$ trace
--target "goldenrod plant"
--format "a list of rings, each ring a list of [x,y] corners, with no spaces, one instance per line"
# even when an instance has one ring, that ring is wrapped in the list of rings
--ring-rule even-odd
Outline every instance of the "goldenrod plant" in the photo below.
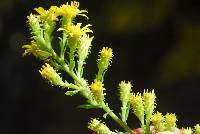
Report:
[[[106,89],[104,85],[104,79],[106,72],[111,64],[114,55],[112,48],[104,47],[100,50],[97,62],[98,71],[95,76],[94,80],[90,83],[84,76],[85,71],[84,67],[92,46],[92,41],[94,37],[91,28],[91,24],[84,25],[80,22],[73,21],[79,16],[81,16],[88,20],[87,11],[79,9],[79,2],[74,1],[61,5],[60,7],[52,6],[47,10],[41,7],[35,8],[35,12],[30,14],[27,18],[28,25],[31,33],[31,39],[30,44],[22,46],[25,50],[23,55],[33,55],[45,63],[44,64],[39,71],[42,77],[52,85],[67,89],[66,95],[72,96],[78,94],[86,99],[86,104],[81,105],[78,107],[87,109],[94,108],[104,109],[105,115],[109,116],[124,129],[124,132],[128,132],[130,134],[135,134],[136,132],[128,126],[127,121],[130,109],[132,109],[132,111],[140,121],[142,130],[144,134],[151,134],[151,124],[157,132],[168,131],[174,132],[176,125],[176,115],[167,113],[164,117],[160,112],[155,113],[156,103],[156,96],[154,90],[146,90],[142,93],[135,93],[132,88],[132,84],[128,81],[124,81],[120,82],[118,87],[121,104],[121,112],[117,114],[110,108],[105,96]],[[108,128],[102,121],[96,118],[92,118],[87,127],[98,134],[123,134],[123,132],[119,132],[117,129],[113,131]],[[70,82],[61,77],[61,73],[65,73],[74,80]],[[192,133],[192,129],[189,128],[181,130],[183,134],[188,134]],[[199,125],[195,125],[195,134],[200,134],[200,129]],[[59,42],[56,44],[52,43],[53,38],[58,38]],[[58,32],[59,37],[53,36],[52,32]],[[59,49],[55,50],[53,45],[57,45]]]

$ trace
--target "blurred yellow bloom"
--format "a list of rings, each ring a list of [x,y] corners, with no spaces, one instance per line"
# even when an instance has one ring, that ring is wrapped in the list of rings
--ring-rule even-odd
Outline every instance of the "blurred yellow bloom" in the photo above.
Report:
[[[57,22],[58,18],[57,19],[58,15],[57,12],[58,8],[59,7],[53,6],[51,6],[49,10],[45,10],[45,9],[41,7],[33,9],[39,13],[39,17],[43,20],[52,21],[56,20]]]
[[[80,10],[78,9],[79,5],[79,3],[80,2],[72,1],[70,6],[68,3],[68,2],[60,7],[58,12],[59,12],[60,15],[65,16],[70,19],[73,19],[74,18],[78,15],[83,16],[87,18],[88,18],[87,15],[86,15],[82,13],[87,13],[87,11],[85,10]]]

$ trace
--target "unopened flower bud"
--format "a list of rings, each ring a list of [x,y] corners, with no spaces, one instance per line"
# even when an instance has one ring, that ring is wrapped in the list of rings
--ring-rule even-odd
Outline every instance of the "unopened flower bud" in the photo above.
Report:
[[[39,71],[43,78],[45,78],[47,80],[53,85],[63,86],[64,82],[63,82],[61,77],[59,75],[54,69],[54,68],[50,66],[50,65],[46,63],[46,64],[42,66],[41,70],[39,70]]]
[[[155,105],[155,101],[156,97],[153,89],[150,93],[147,89],[146,91],[143,92],[143,97],[144,105],[145,113],[148,117],[149,119],[150,117],[154,111],[154,110],[156,106]]]
[[[88,128],[95,132],[99,134],[117,134],[114,132],[110,131],[108,127],[100,121],[96,119],[91,119],[91,120],[88,124]]]
[[[144,124],[144,106],[141,94],[139,93],[135,94],[132,94],[130,100],[131,105],[134,113],[138,118],[143,126]]]
[[[176,115],[175,114],[171,114],[167,113],[165,116],[166,127],[166,131],[174,131],[176,126],[176,120],[177,122]]]
[[[152,114],[151,121],[154,127],[157,132],[160,132],[165,130],[165,125],[164,118],[162,114],[163,113],[158,112],[156,113],[153,115]]]
[[[119,85],[120,94],[120,98],[121,102],[126,102],[126,103],[130,100],[130,96],[131,88],[132,86],[130,82],[127,82],[127,83],[124,81],[122,81]]]
[[[98,73],[96,77],[96,79],[103,81],[103,77],[107,69],[111,62],[113,55],[112,50],[111,48],[103,47],[103,48],[100,52],[99,58],[98,61],[98,69],[99,69]]]
[[[192,128],[188,127],[186,128],[182,128],[181,130],[181,134],[192,134],[193,132]]]
[[[196,124],[194,128],[195,130],[194,134],[200,134],[200,125],[198,124]]]
[[[95,80],[94,83],[92,83],[90,87],[91,87],[91,90],[93,95],[95,99],[98,103],[102,103],[104,100],[104,95],[103,90],[105,90],[103,87],[103,85],[101,81]]]

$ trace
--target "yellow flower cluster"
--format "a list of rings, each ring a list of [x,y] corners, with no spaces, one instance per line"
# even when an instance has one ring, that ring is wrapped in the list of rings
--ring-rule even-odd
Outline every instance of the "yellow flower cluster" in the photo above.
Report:
[[[52,20],[50,21],[58,20],[58,18],[56,17],[60,16],[67,17],[67,18],[72,20],[74,18],[78,15],[83,16],[87,18],[89,17],[83,13],[87,13],[87,11],[86,10],[82,10],[78,9],[79,5],[79,2],[73,1],[72,0],[71,4],[68,4],[68,2],[59,7],[55,6],[51,6],[49,10],[45,10],[45,9],[41,7],[37,8],[34,9],[39,13],[39,16],[37,17],[39,17],[43,20]]]
[[[158,112],[156,113],[153,115],[152,114],[151,120],[155,130],[159,132],[161,132],[165,130],[165,122],[163,121],[165,121],[163,116],[162,113]]]
[[[175,124],[177,120],[176,117],[176,115],[174,113],[172,114],[167,113],[165,116],[166,123],[169,124]]]
[[[135,105],[135,109],[138,105],[143,105],[143,102],[142,98],[141,93],[136,93],[138,94],[132,94],[131,97],[131,103]]]
[[[194,128],[195,129],[195,133],[193,134],[200,134],[200,125],[198,124],[196,124]]]
[[[164,121],[164,117],[163,117],[162,113],[158,112],[154,114],[153,114],[151,118],[151,121],[154,123],[152,124],[156,124]]]
[[[70,6],[68,3],[68,2],[60,7],[58,11],[60,15],[65,16],[68,18],[74,19],[72,18],[74,18],[78,15],[83,16],[87,18],[88,18],[87,15],[86,15],[82,13],[87,13],[87,11],[86,10],[82,10],[78,9],[79,5],[79,3],[80,2],[72,1]]]
[[[130,94],[132,86],[130,82],[127,82],[127,83],[124,81],[123,81],[119,84],[120,96],[121,101],[127,103],[130,99]]]
[[[91,87],[92,95],[93,93],[94,97],[98,103],[102,103],[104,100],[104,95],[103,90],[105,90],[103,87],[103,85],[101,81],[95,80],[94,83],[92,83],[90,87]]]
[[[46,20],[49,21],[47,20],[54,21],[55,20],[56,21],[59,19],[57,18],[59,14],[57,13],[58,9],[59,8],[55,6],[51,6],[49,10],[45,10],[45,9],[41,7],[33,9],[39,13],[39,18],[40,16],[41,20]]]
[[[54,69],[55,68],[51,67],[47,62],[46,64],[42,66],[41,70],[39,70],[39,71],[43,78],[44,78],[50,82],[51,82],[52,85],[56,85],[61,86],[65,83],[62,81],[62,79],[59,75]]]
[[[112,49],[107,47],[102,47],[104,48],[100,51],[100,55],[98,61],[98,65],[99,71],[97,77],[97,79],[102,80],[103,80],[103,76],[105,72],[110,64],[113,56]]]
[[[148,92],[148,90],[144,90],[143,95],[143,99],[145,104],[150,104],[154,105],[154,101],[156,97],[153,89],[151,92]]]
[[[110,131],[108,127],[103,123],[100,121],[96,119],[91,119],[91,120],[88,124],[88,128],[97,133],[98,134],[117,134],[114,132]]]
[[[110,60],[113,56],[112,48],[104,47],[103,48],[100,53],[100,55],[101,53],[100,58],[105,59],[103,58],[108,59]]]
[[[182,128],[181,130],[181,134],[192,134],[193,132],[192,128],[190,127],[186,127],[188,128]]]
[[[23,48],[25,48],[25,53],[24,51],[23,56],[27,55],[32,54],[37,57],[41,59],[46,59],[51,56],[53,55],[47,51],[43,50],[42,51],[40,47],[34,40],[33,42],[32,40],[31,45],[23,45],[22,49]]]
[[[144,107],[143,100],[141,94],[142,93],[138,93],[136,94],[132,94],[130,100],[132,108],[134,113],[138,118],[143,126],[144,124]]]
[[[156,113],[153,115],[152,114],[151,121],[156,131],[160,131],[158,132],[165,131],[169,131],[174,132],[176,127],[176,123],[177,119],[176,120],[176,115],[171,113],[172,114],[167,113],[164,117],[162,114],[163,113],[158,112]]]
[[[94,32],[90,29],[88,27],[92,26],[89,24],[81,28],[81,24],[83,23],[78,23],[75,25],[66,25],[65,28],[71,37],[78,38],[78,39],[82,36],[87,34],[85,33],[92,32],[90,33]]]

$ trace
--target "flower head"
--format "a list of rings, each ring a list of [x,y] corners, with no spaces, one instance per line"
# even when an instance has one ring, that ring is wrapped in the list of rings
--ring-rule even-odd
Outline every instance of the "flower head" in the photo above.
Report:
[[[177,119],[175,114],[171,114],[167,113],[165,116],[166,128],[167,131],[174,131],[175,129]]]
[[[109,59],[110,61],[113,56],[112,49],[111,48],[103,47],[103,48],[100,53],[100,55],[101,53],[100,58],[105,59]]]
[[[181,130],[181,134],[192,134],[193,132],[192,128],[188,127],[186,128],[182,128]]]
[[[39,44],[34,41],[33,42],[32,40],[31,45],[24,45],[21,47],[25,49],[25,53],[24,51],[23,56],[32,54],[37,57],[41,59],[46,59],[52,56],[53,55],[49,52],[45,50],[41,49],[42,48],[38,45]]]
[[[52,85],[56,85],[61,86],[65,83],[62,81],[62,79],[59,75],[54,69],[55,68],[51,67],[47,62],[46,64],[42,66],[41,70],[39,70],[39,71],[43,78],[44,78],[50,82],[51,82]]]
[[[58,7],[54,6],[51,6],[49,10],[45,10],[45,9],[41,7],[33,9],[39,13],[39,18],[40,16],[41,20],[52,21],[57,21],[58,20],[57,16],[58,18],[57,9],[58,11]]]
[[[151,116],[151,120],[154,127],[156,131],[160,132],[165,130],[165,121],[164,123],[165,120],[162,114],[163,113],[158,112],[156,113]]]
[[[196,124],[194,128],[195,130],[194,134],[200,134],[200,125],[198,124]]]
[[[127,82],[127,83],[124,81],[122,81],[119,85],[120,94],[120,98],[122,102],[126,102],[126,104],[128,100],[129,101],[130,100],[130,96],[131,88],[132,86],[130,82]]]
[[[95,132],[99,134],[117,134],[109,130],[109,128],[104,124],[100,121],[96,119],[91,119],[91,120],[88,124],[88,128]]]
[[[154,91],[155,90],[150,91],[146,90],[144,90],[143,95],[143,99],[144,103],[145,113],[148,117],[149,119],[152,114],[154,110],[155,106],[155,101],[156,97]]]
[[[104,100],[104,95],[103,90],[105,90],[103,87],[103,85],[101,81],[97,80],[95,80],[94,83],[92,83],[90,87],[91,87],[91,90],[93,95],[95,99],[98,103],[102,103]]]
[[[151,118],[151,120],[153,123],[154,124],[160,123],[160,122],[164,121],[164,117],[163,117],[162,113],[161,113],[157,111],[157,113],[153,114]]]
[[[68,3],[68,2],[60,7],[58,11],[60,15],[65,16],[70,19],[72,19],[76,17],[78,15],[83,16],[87,18],[88,18],[87,15],[83,14],[88,12],[86,10],[82,10],[78,9],[79,7],[79,2],[73,1],[72,1],[70,6]]]
[[[143,126],[144,124],[144,106],[142,98],[141,93],[136,93],[138,94],[132,94],[130,100],[131,105],[134,113],[138,118]]]
[[[78,38],[78,39],[82,36],[87,35],[85,34],[90,32],[91,33],[94,32],[90,29],[88,28],[92,25],[89,24],[81,28],[81,24],[83,23],[78,23],[75,25],[66,25],[65,28],[68,33],[69,33],[70,37]]]
[[[100,55],[98,61],[98,67],[101,71],[102,69],[102,72],[107,69],[111,62],[113,55],[112,49],[107,47],[102,47],[104,48],[100,51]]]

